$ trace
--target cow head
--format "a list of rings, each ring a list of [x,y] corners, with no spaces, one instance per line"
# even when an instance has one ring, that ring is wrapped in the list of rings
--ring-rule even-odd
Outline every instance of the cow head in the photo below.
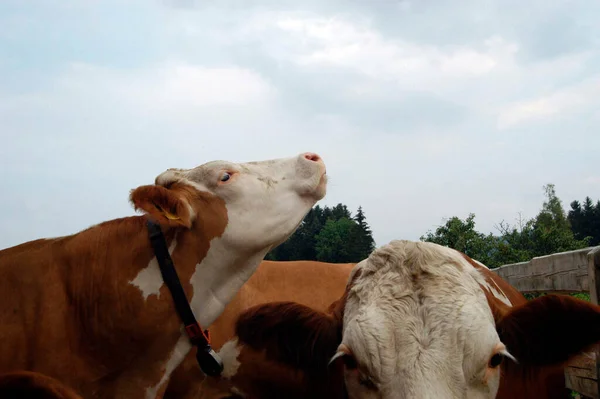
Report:
[[[130,199],[136,209],[140,209],[164,226],[190,228],[195,224],[208,230],[217,231],[224,245],[230,250],[234,248],[242,255],[247,256],[257,253],[265,254],[268,250],[284,241],[291,235],[314,204],[325,196],[326,190],[325,164],[317,154],[305,153],[294,157],[257,162],[239,163],[220,161],[209,162],[192,169],[168,169],[156,178],[155,185],[143,186],[132,191]]]
[[[350,399],[452,398],[456,399],[495,398],[501,386],[525,386],[534,396],[539,387],[526,385],[547,367],[555,369],[600,340],[600,307],[568,296],[549,295],[529,301],[481,264],[452,249],[427,242],[393,241],[371,253],[369,258],[357,264],[350,275],[345,294],[325,314],[297,303],[280,302],[258,305],[242,313],[236,325],[237,346],[241,354],[235,358],[236,373],[229,382],[248,397],[294,397],[296,392],[321,393],[319,397],[344,398],[339,385],[344,385]],[[269,364],[270,373],[262,373],[260,365]],[[512,307],[511,298],[521,298],[520,303]],[[294,381],[285,375],[300,378]],[[584,329],[572,328],[584,324]]]
[[[458,398],[495,398],[502,378],[517,375],[506,371],[517,368],[524,372],[535,372],[536,368],[561,364],[600,339],[600,307],[568,296],[547,296],[512,307],[497,300],[481,272],[465,256],[449,248],[426,242],[394,241],[372,252],[370,257],[357,265],[353,273],[358,273],[349,289],[344,309],[342,341],[332,362],[343,362],[345,382],[350,399]],[[572,328],[575,323],[587,326],[584,330]]]
[[[180,271],[188,271],[182,284],[190,284],[192,292],[190,305],[199,323],[204,326],[210,325],[222,312],[224,308],[253,273],[269,250],[283,242],[293,233],[316,202],[325,196],[327,180],[324,163],[317,154],[305,153],[294,157],[259,162],[237,163],[221,161],[210,162],[189,170],[169,169],[157,177],[154,185],[139,187],[132,191],[130,198],[135,208],[143,210],[148,217],[161,224],[164,229],[173,261]],[[159,288],[165,286],[156,266],[150,261],[148,267],[140,271],[129,283],[138,287],[145,300],[151,295],[159,295]]]

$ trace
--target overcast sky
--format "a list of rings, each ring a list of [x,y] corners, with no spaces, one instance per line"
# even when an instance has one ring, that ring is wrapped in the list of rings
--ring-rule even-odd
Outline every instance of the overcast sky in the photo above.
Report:
[[[326,162],[331,185],[322,205],[346,204],[353,211],[362,204],[378,246],[394,239],[416,239],[454,215],[464,218],[474,211],[478,230],[495,233],[494,225],[503,220],[514,224],[519,212],[533,218],[544,200],[542,185],[553,182],[566,209],[573,199],[600,198],[600,8],[597,1],[479,0],[442,1],[342,0],[265,1],[121,0],[4,0],[0,1],[0,210],[0,249],[37,238],[72,234],[100,221],[135,214],[128,201],[129,189],[153,182],[156,176],[169,167],[189,168],[216,159],[243,161],[290,156],[305,151],[318,152]]]

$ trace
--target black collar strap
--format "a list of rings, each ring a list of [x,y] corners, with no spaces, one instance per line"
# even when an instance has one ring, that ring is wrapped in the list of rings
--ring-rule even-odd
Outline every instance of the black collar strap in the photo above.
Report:
[[[198,347],[196,357],[202,371],[209,376],[216,376],[220,375],[223,369],[223,365],[219,355],[210,347],[210,338],[208,330],[203,331],[197,321],[191,309],[168,250],[166,241],[161,229],[160,225],[148,219],[147,224],[150,239],[163,279],[169,290],[173,299],[176,310],[183,323],[192,344]]]

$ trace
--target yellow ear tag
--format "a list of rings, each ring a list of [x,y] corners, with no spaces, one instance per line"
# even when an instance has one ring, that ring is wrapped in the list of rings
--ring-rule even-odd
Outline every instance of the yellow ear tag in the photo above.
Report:
[[[164,214],[167,219],[174,220],[178,220],[181,218],[168,212],[163,210]]]

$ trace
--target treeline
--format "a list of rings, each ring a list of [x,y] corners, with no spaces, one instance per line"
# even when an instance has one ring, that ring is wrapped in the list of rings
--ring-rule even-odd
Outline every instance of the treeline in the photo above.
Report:
[[[595,203],[587,196],[582,203],[576,200],[571,202],[569,211],[565,212],[561,201],[556,194],[554,184],[544,185],[545,200],[536,216],[530,219],[521,218],[513,225],[502,221],[496,225],[497,234],[483,234],[475,229],[475,214],[469,214],[465,220],[455,216],[447,220],[444,224],[420,237],[421,241],[430,241],[457,249],[493,268],[506,264],[527,261],[534,257],[583,248],[589,246],[600,245],[600,200]],[[337,263],[350,262],[358,262],[369,256],[375,245],[365,214],[360,206],[353,217],[346,205],[340,203],[331,208],[316,206],[308,213],[295,233],[285,242],[268,253],[265,259],[276,260],[314,260]]]
[[[595,205],[588,196],[581,205],[577,200],[570,203],[571,209],[566,213],[552,183],[544,187],[546,199],[537,215],[530,219],[519,218],[515,226],[501,221],[496,227],[500,234],[482,234],[475,229],[475,215],[471,214],[464,220],[457,217],[450,218],[433,232],[429,231],[420,239],[445,245],[461,251],[492,268],[506,264],[527,261],[534,257],[583,248],[600,244],[600,199]]]
[[[358,262],[369,256],[375,245],[371,230],[367,222],[361,206],[353,217],[346,205],[340,203],[332,208],[316,206],[309,211],[296,231],[290,238],[267,254],[265,259],[282,261],[289,260],[316,260],[326,262],[339,263]]]
[[[570,202],[571,209],[568,214],[568,219],[571,225],[571,229],[573,232],[576,239],[581,240],[588,238],[590,245],[595,246],[600,245],[600,201],[599,199],[595,205],[590,197],[586,197],[583,203],[583,207],[577,200]]]

